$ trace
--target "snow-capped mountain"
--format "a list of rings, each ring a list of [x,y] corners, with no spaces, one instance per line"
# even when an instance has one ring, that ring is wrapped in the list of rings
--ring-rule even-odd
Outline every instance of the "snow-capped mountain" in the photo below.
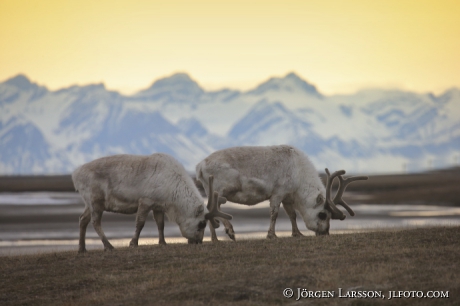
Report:
[[[291,143],[300,142],[302,138],[318,139],[322,138],[312,130],[312,124],[306,120],[303,120],[292,112],[285,108],[281,102],[269,103],[265,100],[262,100],[255,105],[249,111],[243,118],[237,121],[229,133],[229,138],[233,139],[238,143],[242,145],[273,145],[286,142]]]
[[[168,78],[161,79],[155,82],[148,88],[137,93],[133,98],[148,101],[155,101],[155,103],[165,105],[170,103],[181,104],[194,104],[199,103],[200,99],[205,93],[203,89],[186,74],[182,73],[178,73]]]
[[[384,172],[421,171],[429,168],[451,166],[459,162],[460,148],[460,90],[454,88],[438,96],[393,90],[367,90],[351,95],[324,96],[315,87],[293,73],[277,78],[271,78],[246,93],[228,89],[208,92],[186,74],[180,73],[156,81],[148,88],[130,96],[107,90],[103,84],[70,87],[54,91],[30,82],[26,76],[19,75],[0,84],[0,174],[38,174],[69,173],[80,164],[105,155],[122,153],[141,154],[164,152],[177,158],[189,171],[193,171],[195,164],[215,150],[238,145],[261,145],[292,144],[305,151],[321,171],[326,167],[333,169],[343,168],[350,172]]]

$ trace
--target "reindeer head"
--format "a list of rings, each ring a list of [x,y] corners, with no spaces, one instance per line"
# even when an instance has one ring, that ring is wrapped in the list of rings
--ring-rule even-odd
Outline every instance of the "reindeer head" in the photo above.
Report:
[[[327,167],[325,170],[327,175],[326,186],[326,198],[320,193],[317,197],[315,206],[313,208],[315,209],[313,218],[316,226],[312,226],[317,235],[329,235],[330,220],[335,219],[344,220],[346,217],[342,211],[338,209],[336,205],[342,205],[348,212],[352,216],[356,215],[353,211],[343,199],[342,200],[343,193],[348,185],[354,181],[361,180],[367,180],[368,176],[356,176],[345,179],[341,176],[346,173],[345,170],[336,171],[331,175]],[[337,176],[339,180],[339,188],[334,198],[332,200],[331,193],[332,183]]]
[[[231,215],[224,213],[219,210],[220,204],[224,204],[227,200],[223,197],[219,197],[218,192],[213,192],[213,178],[212,174],[209,178],[209,182],[208,201],[207,205],[208,213],[204,214],[204,218],[201,218],[205,208],[201,205],[199,208],[201,212],[197,212],[198,222],[196,226],[196,232],[194,238],[189,238],[188,241],[189,244],[197,244],[202,243],[204,232],[206,225],[208,219],[214,228],[218,228],[220,223],[214,218],[219,217],[229,220],[233,219]]]

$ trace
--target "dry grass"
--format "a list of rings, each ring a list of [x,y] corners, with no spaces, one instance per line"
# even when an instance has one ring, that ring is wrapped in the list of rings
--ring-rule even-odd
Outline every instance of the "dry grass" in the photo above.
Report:
[[[460,305],[460,272],[458,256],[460,250],[459,227],[453,227],[340,235],[321,237],[287,238],[272,240],[257,240],[197,245],[142,246],[136,249],[119,248],[112,252],[92,251],[82,256],[72,252],[26,256],[2,257],[0,263],[0,305],[8,305],[177,305],[233,304],[246,305],[293,304],[312,303],[316,305],[405,305],[419,304],[426,305]],[[338,292],[338,288],[357,288],[361,290],[382,290],[386,296],[389,290],[434,290],[449,291],[450,299],[400,299],[394,300],[341,298],[305,300],[286,299],[281,294],[285,287],[313,290],[333,290]]]

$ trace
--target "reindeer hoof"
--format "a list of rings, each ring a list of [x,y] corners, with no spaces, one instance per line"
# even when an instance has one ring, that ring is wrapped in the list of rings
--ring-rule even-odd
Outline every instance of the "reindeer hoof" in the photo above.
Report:
[[[272,233],[268,233],[267,235],[267,239],[274,239],[279,238],[275,235],[277,234]]]
[[[167,245],[167,243],[163,240],[164,241],[159,241],[159,245]]]
[[[134,248],[138,246],[138,242],[133,240],[131,240],[129,246],[130,248]]]
[[[235,233],[233,230],[234,229],[226,229],[225,231],[227,235],[228,235],[230,239],[236,242]]]
[[[79,249],[78,252],[78,254],[83,254],[87,252],[87,251],[84,247],[83,249]]]
[[[104,251],[110,251],[114,250],[114,247],[111,245],[106,247],[105,246]]]
[[[294,232],[296,233],[292,233],[292,237],[304,237],[304,235],[300,232]]]

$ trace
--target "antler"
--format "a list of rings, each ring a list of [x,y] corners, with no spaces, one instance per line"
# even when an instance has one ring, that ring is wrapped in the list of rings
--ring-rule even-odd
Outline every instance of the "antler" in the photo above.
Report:
[[[327,175],[326,186],[326,208],[330,211],[332,215],[332,219],[338,219],[342,220],[346,218],[346,217],[336,206],[331,198],[331,191],[332,183],[335,178],[336,177],[340,175],[345,174],[345,170],[336,171],[331,176],[329,170],[326,168],[325,170]]]
[[[226,202],[226,199],[223,197],[219,197],[218,192],[213,192],[213,175],[209,176],[209,183],[208,200],[207,207],[209,212],[205,215],[205,219],[209,220],[214,228],[218,228],[219,224],[215,218],[218,217],[230,220],[232,219],[232,216],[223,212],[219,210],[219,204],[222,204]]]
[[[213,175],[210,175],[208,179],[208,199],[207,208],[209,211],[212,205],[213,199],[213,183],[214,179]]]
[[[339,178],[339,189],[336,194],[336,195],[333,200],[334,203],[342,205],[348,212],[351,216],[354,216],[355,214],[351,208],[348,205],[342,198],[343,193],[348,185],[354,181],[361,180],[368,180],[368,176],[360,176],[350,177],[346,179],[344,179],[341,175],[337,178]]]
[[[342,198],[343,193],[348,185],[354,181],[361,180],[366,180],[369,178],[366,176],[362,176],[350,177],[344,180],[342,176],[346,172],[343,170],[337,171],[331,176],[327,167],[325,170],[327,175],[326,192],[326,199],[328,207],[332,214],[332,219],[338,219],[343,220],[347,217],[337,208],[336,204],[340,204],[348,211],[351,216],[354,216],[355,214],[351,208],[348,205]],[[331,189],[333,180],[338,176],[339,180],[339,188],[333,200],[331,198]]]

